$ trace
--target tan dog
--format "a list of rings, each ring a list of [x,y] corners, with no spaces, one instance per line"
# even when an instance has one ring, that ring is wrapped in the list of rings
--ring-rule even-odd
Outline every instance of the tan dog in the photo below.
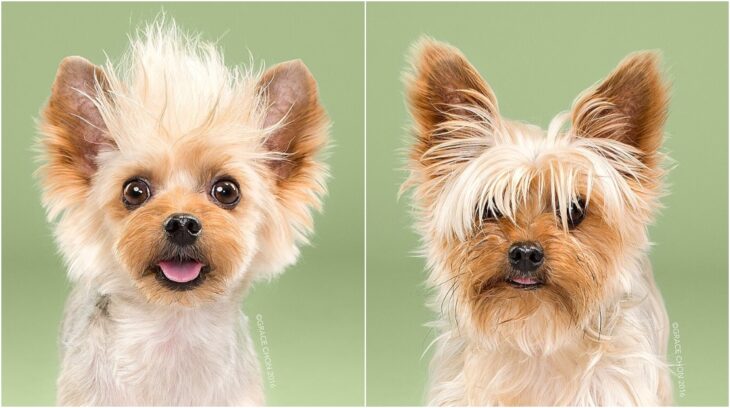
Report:
[[[157,21],[135,40],[119,66],[98,67],[77,56],[62,60],[40,126],[44,164],[39,171],[49,218],[58,222],[54,231],[74,287],[67,304],[62,331],[62,361],[58,387],[58,403],[64,405],[261,405],[264,399],[258,364],[245,317],[239,310],[242,298],[253,281],[272,277],[297,260],[299,246],[312,231],[311,208],[319,208],[327,169],[316,157],[327,141],[328,118],[320,104],[314,78],[300,60],[280,64],[259,75],[249,70],[227,68],[219,51],[212,45],[183,34],[172,24]]]
[[[436,405],[659,405],[671,403],[670,377],[665,357],[668,334],[668,318],[649,264],[647,226],[652,222],[662,194],[662,129],[667,109],[667,91],[652,53],[632,53],[602,82],[579,96],[570,113],[557,116],[547,130],[501,117],[494,92],[456,48],[426,39],[415,46],[412,70],[407,78],[407,92],[416,138],[410,157],[411,176],[405,186],[413,189],[413,197],[430,273],[428,281],[435,294],[431,307],[441,316],[434,326],[438,332],[431,369],[428,403]]]

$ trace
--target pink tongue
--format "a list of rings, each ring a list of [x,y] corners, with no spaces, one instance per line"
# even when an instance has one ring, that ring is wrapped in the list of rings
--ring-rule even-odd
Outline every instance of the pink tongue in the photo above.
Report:
[[[537,281],[536,280],[532,278],[521,277],[517,277],[512,279],[514,282],[525,285],[531,285],[537,283]]]
[[[169,280],[180,283],[190,282],[191,281],[198,277],[202,268],[203,264],[194,261],[190,262],[160,261],[159,265],[163,273]]]

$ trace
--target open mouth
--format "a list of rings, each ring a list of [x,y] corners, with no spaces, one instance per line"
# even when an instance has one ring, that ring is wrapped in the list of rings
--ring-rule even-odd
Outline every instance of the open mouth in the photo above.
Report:
[[[182,259],[172,259],[159,261],[153,267],[157,280],[169,289],[179,291],[191,290],[201,284],[205,278],[205,274],[209,271],[209,267],[196,259],[188,258]]]
[[[530,290],[539,288],[543,285],[542,281],[535,277],[512,277],[507,279],[507,281],[511,286],[519,289],[523,289]]]

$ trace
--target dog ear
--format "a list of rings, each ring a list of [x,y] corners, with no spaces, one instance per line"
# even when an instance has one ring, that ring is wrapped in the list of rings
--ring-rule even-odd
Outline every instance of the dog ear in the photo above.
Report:
[[[641,154],[640,158],[648,167],[653,168],[658,165],[658,158],[656,154],[662,143],[663,135],[663,126],[666,118],[668,106],[668,85],[663,81],[659,66],[659,56],[652,52],[639,52],[627,56],[609,76],[596,86],[585,91],[575,102],[572,111],[572,119],[573,129],[579,137],[608,138],[622,142],[638,149]]]
[[[458,136],[458,132],[450,132],[442,126],[449,121],[464,121],[479,122],[483,125],[490,126],[499,115],[497,101],[490,87],[459,50],[447,44],[424,38],[414,45],[411,59],[412,69],[406,76],[406,86],[408,105],[413,118],[418,140],[414,154],[420,157],[435,144],[441,141]]]
[[[41,129],[42,137],[41,142],[45,155],[46,163],[40,170],[47,194],[55,200],[63,201],[64,197],[70,200],[82,198],[97,168],[97,155],[104,149],[115,149],[115,143],[109,135],[96,101],[103,97],[108,98],[109,84],[103,70],[82,57],[67,57],[61,61],[52,88],[51,95],[42,115]]]
[[[268,133],[264,148],[278,156],[266,163],[276,178],[276,204],[270,211],[281,210],[280,216],[273,216],[264,224],[260,239],[261,250],[255,263],[272,272],[261,276],[269,278],[282,271],[284,266],[292,264],[299,254],[298,243],[305,242],[313,227],[313,219],[310,209],[321,209],[321,197],[325,192],[326,165],[316,158],[327,144],[329,120],[319,100],[316,81],[305,65],[298,59],[273,66],[263,74],[257,85],[257,92],[263,103],[264,112],[263,125]],[[284,248],[290,248],[289,255],[282,256]]]
[[[294,60],[279,64],[267,70],[258,83],[258,92],[267,105],[263,125],[274,129],[266,139],[265,146],[269,151],[281,154],[281,159],[271,160],[269,165],[278,179],[279,186],[307,176],[313,167],[317,167],[315,160],[317,153],[325,146],[328,123],[327,115],[320,103],[315,79],[301,60]]]

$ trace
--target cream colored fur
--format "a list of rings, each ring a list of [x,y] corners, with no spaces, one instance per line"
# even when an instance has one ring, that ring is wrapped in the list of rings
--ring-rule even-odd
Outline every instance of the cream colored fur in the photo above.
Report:
[[[669,322],[661,295],[656,287],[647,255],[650,245],[643,227],[636,228],[637,221],[621,210],[626,201],[641,200],[626,189],[620,189],[624,182],[602,156],[585,157],[585,144],[591,141],[577,139],[567,134],[550,137],[535,127],[504,121],[502,137],[512,135],[520,141],[502,140],[502,150],[494,149],[469,161],[447,182],[430,223],[421,225],[425,237],[458,236],[461,228],[472,228],[473,210],[482,201],[495,197],[504,198],[495,201],[505,216],[522,202],[521,185],[525,182],[510,176],[518,171],[526,177],[541,173],[539,163],[549,163],[564,168],[562,186],[568,201],[580,177],[569,177],[574,170],[597,169],[592,195],[615,194],[615,221],[623,223],[628,247],[624,258],[615,260],[617,279],[612,287],[606,288],[606,296],[593,315],[569,330],[553,322],[552,308],[544,307],[525,320],[499,324],[500,329],[492,333],[482,333],[472,327],[469,306],[461,304],[453,292],[452,266],[444,256],[436,239],[425,239],[425,254],[431,271],[428,282],[435,295],[429,306],[441,317],[431,325],[438,335],[434,341],[427,401],[428,405],[451,406],[476,405],[552,405],[607,406],[670,405],[672,398],[669,370],[664,359],[669,335]],[[508,181],[502,188],[488,192],[496,179]],[[484,163],[496,163],[494,170],[508,177],[497,178]],[[475,181],[471,168],[480,168],[479,179]],[[491,137],[482,136],[482,143],[489,146]],[[631,159],[621,166],[637,166]]]
[[[108,63],[104,69],[110,92],[102,92],[102,84],[96,83],[97,96],[85,95],[99,111],[116,148],[102,148],[96,160],[99,166],[83,196],[71,192],[48,173],[52,167],[42,167],[40,173],[44,186],[44,204],[51,220],[56,220],[55,236],[68,267],[68,276],[73,285],[64,314],[60,340],[61,370],[58,380],[57,402],[61,405],[263,405],[265,400],[255,345],[249,335],[249,322],[240,309],[242,299],[254,281],[270,279],[295,262],[312,229],[311,208],[318,208],[325,189],[326,165],[311,160],[310,172],[296,180],[295,200],[283,196],[266,162],[274,160],[286,160],[287,156],[266,150],[267,137],[286,123],[286,118],[265,128],[264,124],[268,101],[255,89],[262,73],[247,69],[228,69],[216,46],[186,35],[172,23],[158,20],[133,39],[130,50],[119,64]],[[200,173],[208,164],[203,157],[181,158],[189,146],[198,146],[201,152],[213,153],[213,160],[225,160],[227,168],[241,176],[242,211],[236,215],[217,208],[216,220],[226,220],[234,240],[246,246],[240,255],[226,247],[213,249],[229,259],[234,271],[228,271],[225,289],[208,300],[185,303],[154,301],[140,292],[118,249],[119,237],[128,220],[110,212],[121,198],[122,181],[139,169],[159,171],[154,195],[175,197],[178,211],[191,211],[189,203],[207,194],[198,190]],[[310,130],[316,137],[326,138],[326,126]],[[56,130],[45,123],[41,131],[49,138]],[[57,152],[44,150],[43,157],[47,162]],[[208,221],[200,214],[204,226]]]
[[[409,163],[410,175],[402,190],[410,189],[428,272],[427,286],[433,291],[429,306],[438,317],[430,326],[435,330],[426,403],[433,406],[558,405],[588,406],[667,405],[672,403],[670,371],[665,359],[669,332],[668,315],[653,276],[648,254],[651,246],[647,230],[661,204],[664,155],[659,151],[667,101],[665,87],[652,52],[629,55],[605,81],[591,88],[577,98],[571,114],[559,114],[545,129],[501,117],[493,91],[459,50],[425,37],[413,47],[412,68],[405,76],[414,137]],[[508,251],[513,243],[528,241],[541,244],[542,269],[534,271],[544,286],[520,287],[511,283]],[[586,219],[593,222],[572,228],[568,226],[567,208],[583,199]],[[564,289],[566,297],[552,296]]]

